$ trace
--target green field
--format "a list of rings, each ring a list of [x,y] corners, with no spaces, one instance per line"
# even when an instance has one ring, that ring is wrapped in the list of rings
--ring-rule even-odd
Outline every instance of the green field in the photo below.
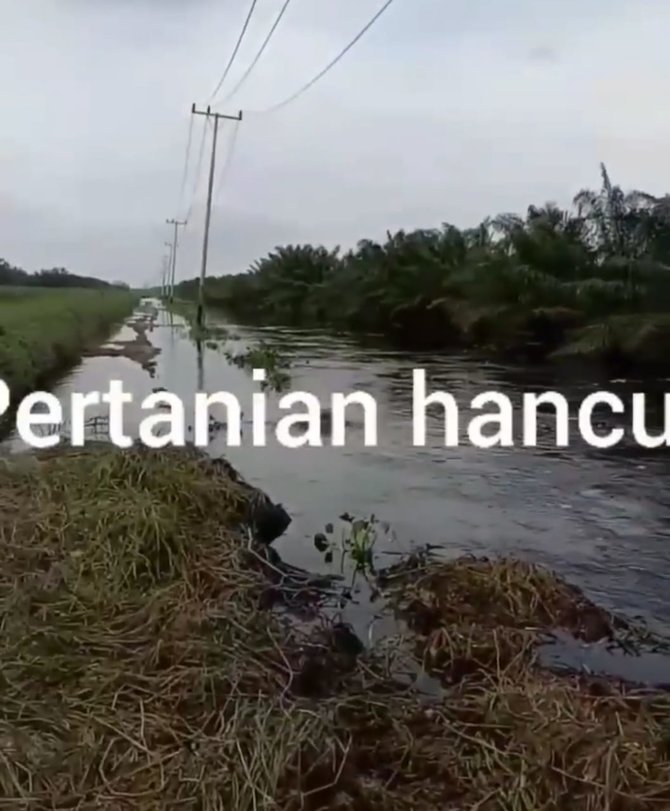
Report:
[[[45,288],[33,286],[26,286],[0,285],[0,302],[7,300],[15,301],[20,298],[50,295],[61,292],[62,290],[51,288]]]
[[[113,326],[131,312],[137,297],[127,291],[8,287],[0,288],[0,378],[9,386],[13,399],[21,397],[76,362],[89,345],[107,337]]]

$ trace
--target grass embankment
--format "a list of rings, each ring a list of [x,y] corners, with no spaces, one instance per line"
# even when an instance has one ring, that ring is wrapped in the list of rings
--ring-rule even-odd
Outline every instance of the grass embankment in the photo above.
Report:
[[[0,378],[6,382],[14,398],[19,398],[76,362],[90,345],[107,337],[112,327],[130,313],[138,297],[125,291],[71,290],[12,288],[0,287]]]
[[[604,361],[611,365],[669,366],[664,348],[670,338],[670,198],[623,191],[612,184],[603,166],[601,190],[578,192],[572,210],[563,210],[552,204],[529,207],[525,216],[505,214],[488,218],[475,228],[461,229],[446,223],[441,227],[390,234],[381,242],[364,239],[346,253],[308,244],[282,246],[257,261],[246,273],[207,279],[205,294],[208,305],[223,307],[240,320],[382,334],[401,347],[443,349],[473,348],[522,360],[538,360],[571,356]],[[196,296],[197,279],[179,284],[179,295]]]
[[[664,733],[668,703],[543,673],[534,665],[532,643],[538,628],[558,624],[592,637],[609,629],[609,618],[547,572],[509,562],[422,563],[387,573],[381,585],[416,624],[407,648],[397,640],[357,657],[342,628],[326,624],[300,632],[263,607],[278,570],[238,527],[248,513],[250,490],[222,465],[204,459],[195,451],[91,448],[48,453],[0,470],[0,612],[0,798],[13,809],[79,808],[150,809],[347,809],[506,809],[616,811],[670,807],[670,765]],[[396,679],[404,657],[417,655],[454,684],[443,698],[423,699]]]

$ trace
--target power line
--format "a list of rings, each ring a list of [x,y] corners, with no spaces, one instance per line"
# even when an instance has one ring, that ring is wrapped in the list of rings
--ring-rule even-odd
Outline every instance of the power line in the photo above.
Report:
[[[183,203],[184,194],[187,180],[191,149],[193,129],[193,117],[191,114],[189,121],[189,127],[186,151],[183,170],[177,209],[180,210]]]
[[[393,0],[387,0],[370,20],[348,44],[340,51],[338,55],[315,76],[308,82],[291,95],[278,104],[264,110],[256,111],[250,111],[259,114],[263,114],[276,111],[284,107],[297,98],[309,89],[332,69],[344,56],[362,37],[392,4]]]
[[[190,220],[194,205],[202,172],[204,153],[204,148],[206,139],[207,131],[209,125],[209,119],[206,119],[203,128],[202,137],[200,143],[198,156],[195,176],[189,209],[185,219]]]
[[[292,0],[285,0],[285,1],[266,37],[259,49],[255,57],[247,69],[232,90],[224,100],[224,104],[231,100],[233,96],[237,93],[242,85],[246,80],[260,59],[275,32],[289,5]]]
[[[216,189],[214,196],[215,201],[220,193],[231,166],[239,131],[240,122],[239,119],[234,122],[229,145],[225,161],[220,172]]]
[[[258,0],[252,0],[248,14],[244,23],[236,44],[229,61],[216,87],[210,98],[210,103],[213,101],[219,91],[227,76],[234,61],[239,49],[256,6]]]

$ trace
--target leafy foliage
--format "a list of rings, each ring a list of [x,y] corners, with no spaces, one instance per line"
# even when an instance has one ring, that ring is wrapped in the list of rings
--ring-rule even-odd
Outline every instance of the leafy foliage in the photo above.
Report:
[[[261,383],[261,390],[283,391],[289,384],[291,379],[288,370],[290,366],[290,360],[282,355],[275,349],[263,342],[242,352],[235,353],[225,350],[224,354],[228,361],[234,365],[247,370],[261,369],[265,371],[266,377]]]
[[[605,166],[601,165],[602,182],[599,191],[581,190],[569,211],[552,204],[528,207],[525,217],[507,213],[488,219],[475,228],[461,230],[445,222],[441,228],[389,233],[383,244],[366,239],[347,252],[306,245],[282,246],[254,264],[246,273],[209,279],[206,288],[207,303],[224,307],[240,319],[381,333],[405,346],[444,347],[463,344],[546,355],[569,344],[574,334],[580,346],[588,345],[592,354],[602,354],[613,331],[602,326],[612,318],[633,316],[624,345],[634,347],[648,331],[649,316],[659,317],[670,310],[670,196],[657,197],[638,191],[626,193],[611,182]],[[196,280],[183,283],[179,294],[189,297],[196,291]]]

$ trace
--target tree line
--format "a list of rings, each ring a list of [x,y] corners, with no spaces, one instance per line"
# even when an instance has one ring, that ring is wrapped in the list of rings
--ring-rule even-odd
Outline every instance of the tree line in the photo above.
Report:
[[[388,233],[384,243],[365,239],[346,252],[308,244],[278,247],[243,273],[207,279],[205,293],[207,304],[224,308],[240,320],[310,326],[328,326],[341,330],[383,334],[404,347],[441,348],[460,345],[481,347],[539,360],[550,355],[599,355],[614,361],[664,362],[664,344],[670,337],[670,195],[656,196],[640,191],[625,192],[611,181],[605,166],[601,165],[601,188],[580,191],[567,211],[552,203],[529,207],[525,215],[504,214],[488,218],[474,228],[460,229],[446,222],[439,228]],[[182,297],[196,296],[197,278],[178,285]]]
[[[128,289],[128,285],[122,282],[110,283],[94,277],[78,275],[71,273],[64,268],[59,267],[40,270],[32,273],[12,265],[6,259],[0,259],[0,286],[40,287],[47,288],[107,288],[111,287]]]

